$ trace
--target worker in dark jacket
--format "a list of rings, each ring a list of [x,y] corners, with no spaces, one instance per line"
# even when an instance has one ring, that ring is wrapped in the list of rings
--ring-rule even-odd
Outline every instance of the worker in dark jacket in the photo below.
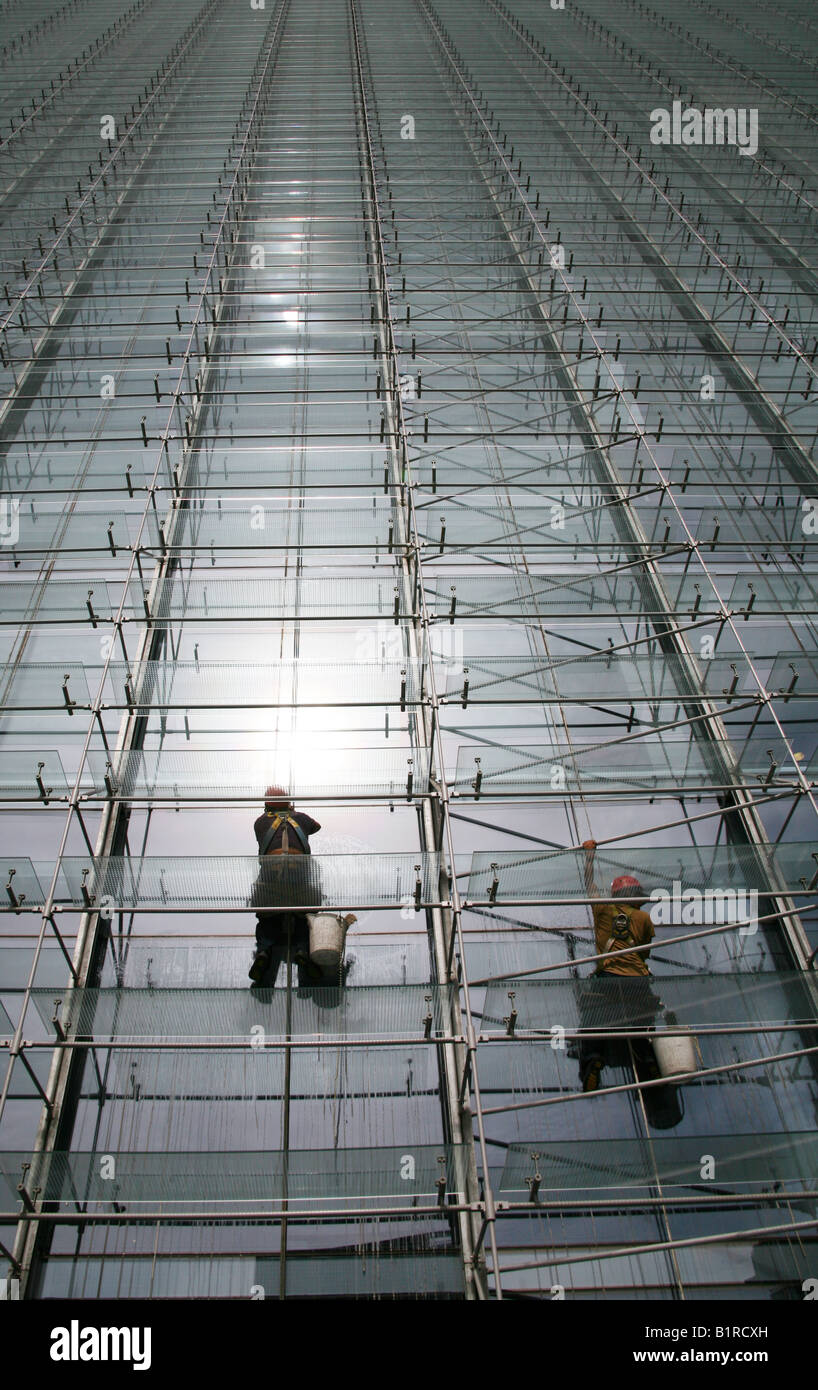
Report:
[[[593,870],[596,842],[588,839],[583,845],[586,853],[584,873],[587,892],[592,899],[596,954],[605,956],[590,979],[582,981],[580,1004],[583,1026],[605,1032],[620,1031],[627,1035],[628,1026],[644,1030],[652,1026],[661,1003],[650,987],[651,974],[647,962],[648,950],[634,951],[633,947],[646,947],[655,934],[651,917],[640,907],[647,897],[638,879],[630,875],[616,876],[611,885],[610,898],[606,900],[594,880]],[[621,1048],[614,1039],[579,1037],[580,1073],[584,1092],[598,1089],[603,1066],[612,1064]],[[641,1080],[657,1078],[659,1074],[653,1049],[645,1038],[630,1036],[629,1041]]]
[[[256,953],[249,971],[250,980],[259,985],[267,978],[274,984],[280,962],[285,959],[289,950],[292,959],[311,977],[320,978],[320,970],[310,971],[308,922],[304,911],[282,912],[264,912],[264,906],[317,907],[321,902],[320,886],[315,866],[307,856],[311,855],[309,837],[320,830],[320,824],[304,812],[297,812],[284,789],[272,785],[265,793],[264,813],[255,820],[254,829],[261,862],[250,905],[257,908]]]

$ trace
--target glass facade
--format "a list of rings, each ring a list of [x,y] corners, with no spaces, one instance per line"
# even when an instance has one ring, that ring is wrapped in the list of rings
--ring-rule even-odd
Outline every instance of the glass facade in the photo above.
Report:
[[[3,6],[0,489],[0,1078],[1,1256],[24,1298],[796,1299],[817,1268],[818,947],[818,528],[814,100],[818,37],[806,0],[768,7],[637,0],[418,0],[394,10],[370,0],[81,0]],[[593,905],[624,874],[655,924],[647,985],[609,977],[614,938],[594,935]],[[260,861],[253,827],[272,785],[320,823],[309,860]],[[353,914],[341,972],[320,974],[295,943],[293,909]],[[283,948],[265,980],[250,983],[256,908],[276,917]],[[589,1052],[606,1060],[597,1090],[584,1090]]]

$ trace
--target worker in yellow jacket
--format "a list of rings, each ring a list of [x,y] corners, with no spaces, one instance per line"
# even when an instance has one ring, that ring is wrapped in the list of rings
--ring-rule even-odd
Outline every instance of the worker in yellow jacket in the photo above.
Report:
[[[584,986],[580,999],[582,1026],[605,1032],[627,1032],[629,1026],[644,1029],[652,1026],[661,1003],[650,987],[651,972],[647,963],[648,949],[633,949],[647,946],[654,936],[654,924],[641,905],[647,897],[639,880],[628,873],[615,877],[611,883],[609,896],[604,896],[595,881],[593,867],[597,842],[586,839],[584,873],[587,892],[592,901],[596,954],[605,956]],[[580,1073],[584,1092],[598,1090],[603,1067],[610,1064],[621,1050],[618,1040],[581,1037],[579,1041]],[[645,1038],[632,1037],[629,1041],[642,1080],[656,1078],[659,1073],[652,1047]]]

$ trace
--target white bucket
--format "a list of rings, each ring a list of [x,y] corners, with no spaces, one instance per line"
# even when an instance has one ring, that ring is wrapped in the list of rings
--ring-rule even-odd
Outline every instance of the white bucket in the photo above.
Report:
[[[331,972],[339,969],[343,953],[348,924],[343,916],[329,913],[308,914],[309,930],[310,960],[324,971]]]
[[[669,1078],[688,1072],[694,1072],[698,1070],[697,1046],[695,1036],[688,1028],[670,1035],[658,1030],[650,1038],[661,1076]]]

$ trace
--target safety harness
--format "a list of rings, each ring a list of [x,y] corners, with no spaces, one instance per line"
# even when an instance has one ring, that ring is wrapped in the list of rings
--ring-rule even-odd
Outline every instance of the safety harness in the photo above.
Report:
[[[259,852],[262,856],[266,854],[278,830],[283,826],[282,843],[281,848],[270,852],[274,854],[283,853],[303,852],[307,854],[311,853],[307,837],[302,829],[291,815],[287,814],[266,812],[273,822],[267,830],[260,846]],[[301,847],[300,851],[290,848],[288,830],[291,826]]]
[[[637,947],[640,943],[635,940],[630,928],[631,916],[634,909],[630,907],[621,907],[614,915],[612,921],[612,933],[609,937],[601,953],[606,955],[617,947],[620,952]],[[609,974],[608,967],[611,961],[599,961],[594,976]]]
[[[633,908],[623,906],[612,919],[612,934],[609,938],[604,948],[604,954],[610,952],[618,942],[621,949],[637,947],[638,943],[634,938],[630,929],[630,921]]]

